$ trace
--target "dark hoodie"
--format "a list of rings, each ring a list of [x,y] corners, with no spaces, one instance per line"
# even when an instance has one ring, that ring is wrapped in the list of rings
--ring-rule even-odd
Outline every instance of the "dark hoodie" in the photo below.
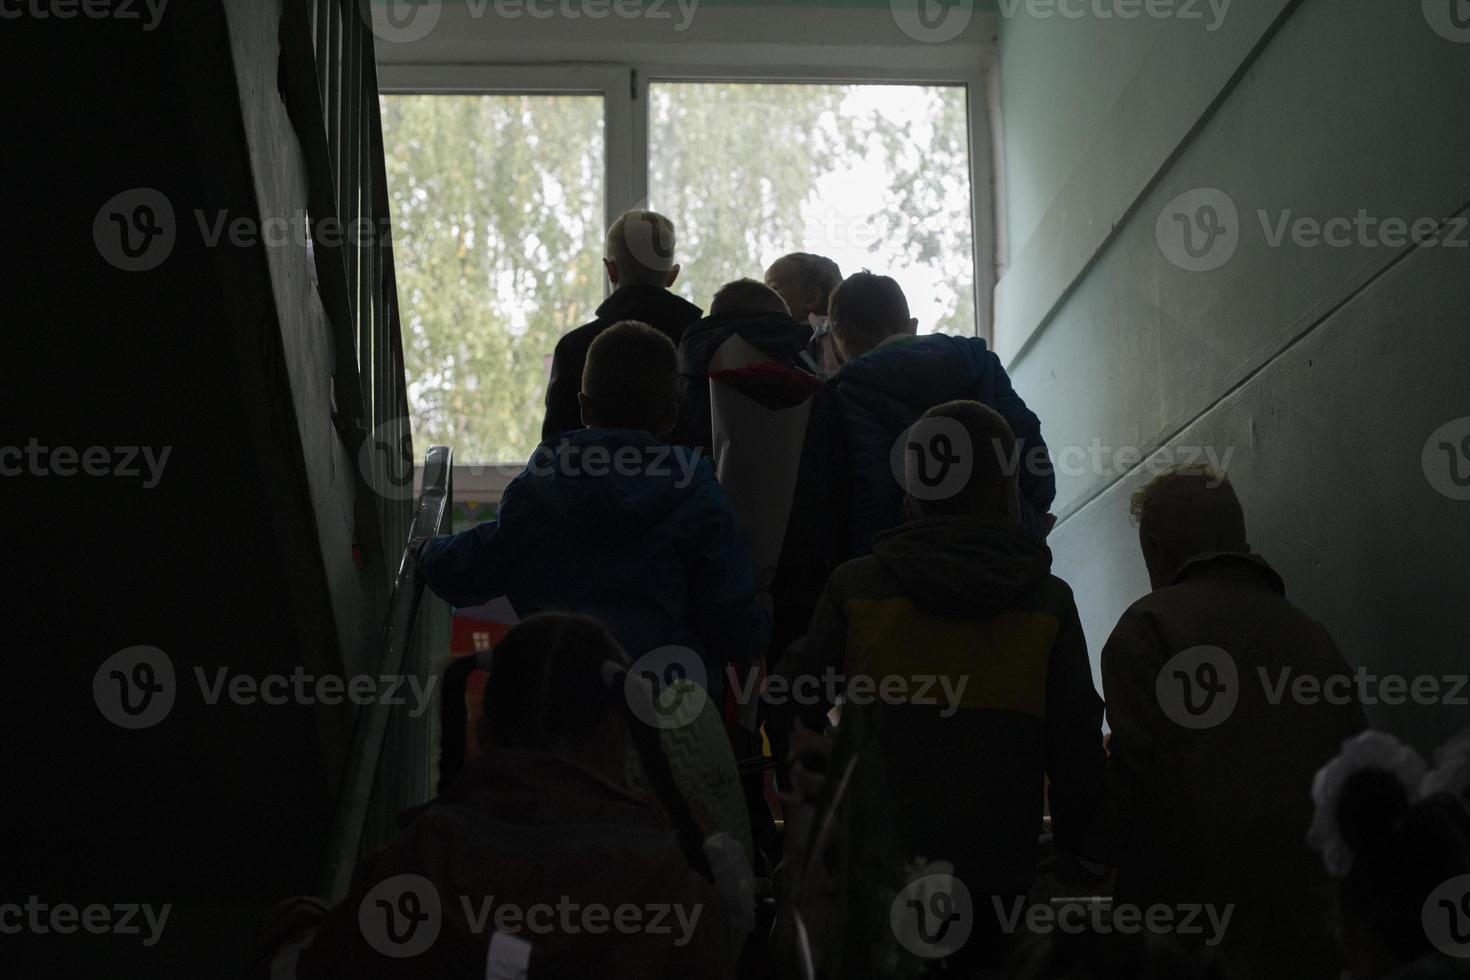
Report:
[[[496,519],[455,535],[433,539],[421,551],[420,562],[430,589],[456,607],[477,605],[504,595],[520,617],[551,609],[585,613],[604,622],[632,658],[669,644],[690,648],[706,659],[712,694],[723,679],[723,664],[763,654],[770,616],[756,598],[749,548],[708,460],[680,447],[666,445],[645,432],[611,429],[585,429],[538,448],[529,465],[506,489]]]
[[[597,319],[572,330],[561,338],[554,349],[545,403],[546,411],[542,428],[542,442],[552,442],[559,434],[583,428],[578,399],[587,353],[593,340],[612,325],[625,320],[636,320],[652,326],[678,345],[687,326],[700,318],[703,312],[700,308],[664,288],[645,285],[631,285],[618,288],[597,308]]]
[[[1055,479],[1037,417],[1015,391],[1001,362],[982,339],[937,334],[920,337],[893,338],[861,356],[844,364],[834,382],[844,421],[853,483],[850,556],[868,554],[875,534],[899,523],[904,490],[892,472],[890,456],[897,439],[928,409],[952,400],[974,400],[989,406],[1004,417],[1016,436],[1023,526],[1042,538],[1037,518],[1047,512],[1055,496]]]
[[[688,327],[679,343],[679,421],[669,441],[701,449],[708,454],[711,443],[711,415],[708,378],[711,361],[718,350],[731,336],[738,336],[777,363],[815,373],[814,368],[803,356],[812,334],[810,327],[800,324],[788,315],[771,312],[733,311],[709,316]]]
[[[897,847],[903,855],[950,861],[975,898],[977,919],[994,913],[987,896],[1022,895],[1033,883],[1046,779],[1057,844],[1067,849],[1090,821],[1100,795],[1103,775],[1102,704],[1096,693],[1078,614],[1068,585],[1052,575],[1049,549],[1012,524],[952,518],[931,518],[910,522],[876,537],[872,555],[845,563],[833,574],[811,624],[804,649],[783,661],[777,673],[791,679],[836,668],[848,679],[843,728],[854,711],[864,712],[879,740]],[[902,682],[902,694],[880,694],[861,704],[853,681],[860,676],[872,676],[871,691]]]

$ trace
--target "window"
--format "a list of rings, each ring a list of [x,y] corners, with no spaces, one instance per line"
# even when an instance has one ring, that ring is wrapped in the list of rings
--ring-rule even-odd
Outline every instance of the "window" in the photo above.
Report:
[[[528,459],[539,438],[549,357],[560,335],[592,318],[608,289],[601,266],[603,233],[611,219],[628,207],[647,206],[669,213],[680,229],[678,292],[705,308],[720,284],[744,276],[759,278],[773,259],[796,249],[829,255],[849,274],[865,267],[895,277],[903,287],[922,330],[974,334],[986,319],[976,307],[975,172],[985,187],[988,159],[972,160],[968,93],[977,82],[954,83],[942,76],[903,85],[850,80],[768,81],[677,68],[659,76],[614,66],[380,65],[386,91],[382,115],[414,443],[451,445],[462,468],[482,474],[501,464],[482,491],[492,500],[505,472]]]
[[[836,260],[846,275],[866,267],[895,278],[904,289],[922,332],[976,333],[971,186],[966,95],[963,86],[823,84],[760,84],[654,81],[649,88],[649,196],[652,207],[673,217],[680,230],[681,294],[706,309],[717,287],[743,275],[759,279],[771,261],[789,251],[813,251]]]
[[[448,444],[465,463],[524,462],[539,442],[549,355],[559,335],[587,320],[605,297],[601,255],[605,215],[604,107],[601,95],[386,95],[382,102],[385,156],[394,227],[394,250],[413,435],[417,445]]]

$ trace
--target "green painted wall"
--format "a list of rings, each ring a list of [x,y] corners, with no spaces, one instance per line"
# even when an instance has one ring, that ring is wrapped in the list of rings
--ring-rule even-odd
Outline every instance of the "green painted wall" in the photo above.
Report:
[[[1470,233],[1456,232],[1454,247],[1421,247],[1354,232],[1342,247],[1272,240],[1279,222],[1356,218],[1445,219],[1470,209],[1470,108],[1456,94],[1470,89],[1470,43],[1431,21],[1426,5],[1353,0],[1233,6],[1218,31],[1180,22],[1118,22],[1000,19],[1000,50],[1012,264],[997,296],[997,336],[1019,389],[1040,414],[1054,452],[1093,446],[1170,453],[1210,449],[1228,464],[1246,505],[1253,544],[1282,570],[1294,599],[1329,626],[1352,664],[1414,676],[1465,671],[1464,625],[1448,598],[1466,592],[1470,504],[1442,494],[1444,459],[1424,452],[1436,429],[1470,415],[1463,365],[1470,360]],[[1077,590],[1094,656],[1123,609],[1148,588],[1127,513],[1127,496],[1147,475],[1125,460],[1062,475],[1054,546],[1059,570]],[[1175,216],[1209,217],[1182,194],[1212,188],[1227,233],[1191,272]],[[1427,744],[1464,723],[1463,707],[1375,707],[1369,716]]]

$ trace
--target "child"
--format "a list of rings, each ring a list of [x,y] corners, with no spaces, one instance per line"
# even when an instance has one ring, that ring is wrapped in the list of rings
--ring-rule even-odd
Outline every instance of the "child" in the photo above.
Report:
[[[703,862],[702,848],[653,731],[634,715],[624,691],[630,662],[608,633],[586,617],[546,614],[525,619],[496,646],[486,691],[481,758],[461,770],[456,749],[462,729],[446,710],[442,792],[388,848],[363,862],[350,897],[328,914],[298,964],[302,980],[436,976],[476,980],[487,975],[487,950],[510,960],[529,955],[529,976],[541,978],[665,978],[734,976],[724,910],[714,888],[693,869]],[[674,819],[677,834],[669,834],[654,810],[624,788],[624,759],[630,740]],[[632,916],[648,928],[614,927],[615,915]],[[417,941],[418,929],[437,932],[430,943]],[[494,976],[527,976],[503,966]]]
[[[748,278],[727,283],[714,295],[709,315],[688,327],[678,344],[679,362],[679,419],[671,441],[708,452],[711,445],[711,423],[708,376],[713,356],[730,337],[737,336],[777,363],[806,370],[812,369],[804,354],[812,335],[810,327],[792,318],[782,297],[762,284]]]
[[[717,471],[748,531],[756,563],[757,587],[771,596],[773,625],[769,647],[771,663],[804,632],[822,587],[843,550],[845,467],[842,460],[839,423],[830,395],[815,377],[815,365],[807,351],[812,328],[789,317],[783,297],[761,283],[745,278],[728,283],[714,295],[710,316],[689,327],[680,343],[680,421],[673,441],[707,452],[718,446]],[[746,779],[752,817],[763,854],[775,856],[781,842],[764,800],[764,773],[756,772]],[[741,731],[732,732],[743,758],[761,755],[758,705],[746,703],[743,707]],[[769,359],[734,369],[715,356],[733,340],[754,358]],[[715,402],[723,407],[718,434],[712,425],[712,384]],[[744,678],[739,688],[751,690],[752,678]],[[726,368],[712,373],[712,364]]]
[[[799,252],[786,255],[774,262],[765,273],[765,284],[781,296],[793,318],[799,323],[810,326],[813,331],[807,350],[815,362],[821,377],[832,377],[841,366],[842,358],[829,328],[828,315],[831,294],[843,280],[837,263],[828,258],[810,253]]]
[[[993,408],[1003,416],[1016,436],[1022,526],[1041,539],[1054,523],[1047,511],[1055,496],[1055,479],[1037,419],[1014,390],[999,359],[981,339],[938,335],[916,337],[917,321],[911,318],[906,298],[895,280],[863,271],[844,281],[831,296],[831,328],[846,360],[836,378],[836,391],[845,422],[852,479],[851,556],[868,554],[875,534],[899,523],[903,492],[890,465],[896,443],[925,410],[949,400],[974,400]]]
[[[1459,740],[1459,758],[1439,757],[1440,767],[1426,775],[1426,763],[1416,752],[1385,733],[1370,730],[1344,743],[1341,753],[1316,774],[1311,789],[1316,808],[1311,837],[1337,887],[1336,910],[1337,930],[1346,963],[1345,980],[1424,980],[1466,977],[1465,956],[1470,950],[1470,814],[1464,794],[1466,741]]]
[[[540,447],[527,467],[506,489],[496,519],[464,532],[427,541],[420,550],[420,563],[430,589],[456,607],[473,606],[504,595],[520,616],[553,609],[587,613],[602,620],[634,658],[662,646],[686,647],[703,659],[709,694],[722,698],[725,665],[754,658],[764,651],[771,619],[755,592],[749,549],[707,459],[656,438],[675,424],[675,347],[660,331],[630,320],[607,328],[590,345],[579,398],[586,429]]]
[[[1176,468],[1157,477],[1135,495],[1131,504],[1153,592],[1128,608],[1101,652],[1101,670],[1111,732],[1106,795],[1096,834],[1082,854],[1117,869],[1116,900],[1133,904],[1210,905],[1233,913],[1217,951],[1233,973],[1255,977],[1330,977],[1337,972],[1325,925],[1326,883],[1304,840],[1312,813],[1307,791],[1313,774],[1366,721],[1349,684],[1351,673],[1327,631],[1286,599],[1282,578],[1249,547],[1241,503],[1225,476],[1205,466]],[[1305,682],[1321,694],[1305,699],[1294,694]]]
[[[994,903],[1009,909],[1034,883],[1045,793],[1049,799],[1057,847],[1070,851],[1092,818],[1103,775],[1102,704],[1096,694],[1079,617],[1069,587],[1051,573],[1051,555],[1045,546],[1020,528],[1016,475],[1008,464],[1016,440],[1001,415],[975,401],[956,401],[926,411],[921,426],[949,432],[969,465],[969,475],[942,495],[909,493],[904,506],[909,521],[876,537],[872,554],[846,563],[832,573],[802,648],[786,657],[776,671],[783,690],[789,690],[784,717],[803,716],[807,728],[818,726],[828,703],[808,704],[800,691],[822,690],[822,678],[834,672],[846,680],[837,754],[828,771],[835,781],[855,761],[851,797],[887,801],[843,820],[859,854],[879,854],[887,837],[892,873],[918,858],[947,862],[973,899],[974,932],[952,967],[967,977],[979,965],[1000,966],[1007,943]],[[855,860],[853,874],[874,875]]]
[[[558,341],[553,354],[546,397],[546,412],[542,428],[542,442],[550,442],[564,432],[577,430],[583,426],[577,397],[589,346],[600,334],[618,321],[633,320],[649,324],[677,345],[686,327],[701,317],[702,310],[669,291],[681,269],[673,260],[677,234],[671,220],[652,211],[638,210],[623,213],[607,231],[603,264],[614,291],[598,308],[596,319],[567,333]]]

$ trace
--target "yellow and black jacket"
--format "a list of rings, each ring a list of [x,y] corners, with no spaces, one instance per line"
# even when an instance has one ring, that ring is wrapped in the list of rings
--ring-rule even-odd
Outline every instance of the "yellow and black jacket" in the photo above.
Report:
[[[872,554],[841,565],[830,578],[802,649],[785,657],[777,671],[785,685],[837,671],[843,684],[843,729],[862,712],[862,729],[873,733],[880,751],[888,812],[879,823],[890,826],[902,860],[950,861],[980,906],[989,910],[988,896],[1023,895],[1033,883],[1045,801],[1049,800],[1057,846],[1067,849],[1091,821],[1101,795],[1104,766],[1101,700],[1095,691],[1086,645],[1070,587],[1051,573],[1050,550],[1016,526],[989,521],[931,517],[877,535]],[[810,725],[824,706],[797,705],[772,712],[777,725],[803,715]]]

